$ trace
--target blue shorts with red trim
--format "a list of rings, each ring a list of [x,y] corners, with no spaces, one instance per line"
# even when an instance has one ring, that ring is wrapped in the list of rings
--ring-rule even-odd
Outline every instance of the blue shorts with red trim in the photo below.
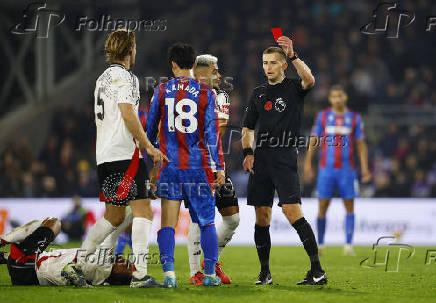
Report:
[[[161,170],[156,193],[158,197],[170,200],[184,201],[188,202],[190,215],[193,222],[203,226],[214,223],[215,215],[215,198],[212,185],[214,179],[214,175],[211,169],[182,169],[166,168]]]
[[[321,199],[327,199],[332,198],[337,188],[339,196],[344,199],[352,199],[358,196],[358,181],[356,175],[355,169],[328,169],[324,168],[318,170],[317,187],[318,197]]]

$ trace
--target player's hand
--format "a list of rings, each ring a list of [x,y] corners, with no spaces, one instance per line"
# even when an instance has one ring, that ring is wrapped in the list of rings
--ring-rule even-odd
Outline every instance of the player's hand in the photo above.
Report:
[[[147,147],[146,150],[147,154],[151,156],[153,159],[154,164],[158,164],[157,163],[161,164],[165,161],[169,162],[169,159],[158,149],[154,147]]]
[[[372,176],[369,170],[365,169],[367,170],[362,170],[362,183],[367,183],[371,180]]]
[[[149,178],[150,192],[151,194],[150,199],[152,199],[153,200],[158,198],[156,194],[157,188],[157,178],[159,170],[159,166],[156,164],[155,164],[149,174]]]
[[[158,198],[156,194],[157,189],[157,185],[153,182],[151,180],[150,185],[150,197],[148,197],[152,200],[154,200]]]
[[[288,56],[289,57],[293,57],[294,55],[293,45],[293,41],[289,38],[285,36],[282,36],[277,39],[277,43],[281,46],[284,51]]]
[[[244,171],[248,171],[249,173],[254,174],[253,165],[254,167],[254,155],[247,155],[244,160],[243,163],[243,167]]]
[[[304,181],[307,183],[311,183],[314,177],[314,173],[311,165],[305,165],[304,168]]]
[[[225,179],[225,175],[224,170],[218,170],[216,174],[217,174],[217,177],[215,181],[216,186],[220,186],[224,185],[226,181]]]

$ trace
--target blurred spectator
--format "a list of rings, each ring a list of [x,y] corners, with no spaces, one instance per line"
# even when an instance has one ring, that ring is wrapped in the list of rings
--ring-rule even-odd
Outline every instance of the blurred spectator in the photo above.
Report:
[[[163,43],[158,42],[145,52],[138,48],[138,62],[134,72],[141,76],[166,77],[171,75],[163,55],[170,41],[190,41],[200,53],[212,53],[219,58],[220,70],[224,77],[229,77],[227,88],[230,92],[231,106],[230,124],[238,132],[250,92],[254,87],[265,81],[261,64],[261,53],[267,46],[275,45],[269,28],[273,26],[282,26],[284,33],[290,35],[300,56],[310,67],[316,77],[316,85],[306,97],[302,133],[308,134],[318,110],[328,107],[327,95],[332,84],[340,84],[344,86],[349,96],[348,106],[352,109],[361,112],[365,121],[367,107],[373,104],[395,108],[407,105],[414,109],[436,108],[436,80],[434,68],[436,61],[432,48],[428,46],[428,32],[415,30],[411,27],[402,29],[402,39],[385,39],[381,36],[366,37],[359,32],[360,27],[369,22],[375,5],[362,0],[336,2],[295,0],[290,10],[277,1],[242,0],[231,4],[232,9],[220,14],[216,14],[226,2],[208,2],[197,6],[189,13],[196,25],[190,30],[169,30]],[[25,139],[10,144],[0,155],[0,197],[20,197],[71,196],[77,193],[85,197],[97,197],[98,189],[95,174],[95,132],[93,107],[89,105],[76,107],[65,102],[55,114],[51,129],[41,150],[32,150]],[[365,192],[378,197],[413,197],[436,196],[436,132],[435,125],[420,126],[417,118],[416,124],[406,127],[394,122],[389,122],[375,131],[366,133],[370,155],[369,163],[374,176],[372,183]],[[240,196],[245,196],[247,175],[241,171],[242,160],[240,138],[235,135],[231,137],[231,144],[225,143],[225,149],[231,151],[226,157],[226,167],[231,175]],[[416,15],[426,16],[433,3],[428,0],[419,1],[405,0],[401,7],[413,7]],[[141,83],[141,103],[149,103],[153,88],[147,87]],[[167,12],[180,10],[188,1],[181,0],[171,7],[165,6]],[[312,184],[304,184],[304,192],[307,197],[314,193]],[[402,121],[405,117],[398,114],[388,121]],[[290,66],[287,72],[288,76],[295,77],[294,67]],[[146,10],[138,3],[139,14]],[[153,8],[157,11],[161,8],[158,2]],[[68,68],[59,64],[58,68],[68,71]],[[61,45],[59,51],[70,52]]]
[[[81,197],[77,195],[73,197],[73,206],[71,210],[61,219],[62,227],[62,231],[67,234],[69,240],[80,241],[85,231],[86,225],[85,227],[86,222],[85,222],[87,215],[87,211],[83,208],[81,204]]]

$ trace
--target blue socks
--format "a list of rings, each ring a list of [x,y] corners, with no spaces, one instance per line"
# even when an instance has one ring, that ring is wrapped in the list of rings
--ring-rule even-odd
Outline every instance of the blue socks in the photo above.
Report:
[[[201,227],[201,246],[204,252],[205,274],[210,275],[214,275],[216,263],[218,259],[218,239],[214,223],[203,227]],[[157,241],[159,246],[160,254],[160,260],[164,272],[174,271],[174,260],[175,238],[175,230],[170,227],[163,227],[158,231]]]
[[[201,246],[204,253],[205,273],[207,275],[215,275],[215,267],[218,260],[218,239],[215,225],[211,224],[203,227],[200,227],[201,231]]]
[[[353,214],[346,214],[345,221],[346,244],[351,244],[353,239],[354,231],[355,219],[355,215]],[[318,240],[318,244],[322,245],[323,243],[324,245],[324,239],[326,224],[326,218],[322,218],[318,217],[317,220]]]
[[[317,219],[317,223],[318,239],[318,244],[320,245],[324,244],[324,240],[326,224],[326,217],[322,218],[318,217]]]
[[[354,214],[347,214],[345,220],[345,226],[346,240],[346,244],[351,244],[352,242],[354,231],[354,226],[355,218]]]
[[[174,271],[174,260],[175,238],[175,230],[171,227],[163,227],[158,231],[157,241],[159,246],[160,254],[160,260],[164,272]]]
[[[122,255],[126,245],[129,245],[132,250],[132,243],[131,234],[123,233],[119,236],[117,245],[115,251],[115,255]]]

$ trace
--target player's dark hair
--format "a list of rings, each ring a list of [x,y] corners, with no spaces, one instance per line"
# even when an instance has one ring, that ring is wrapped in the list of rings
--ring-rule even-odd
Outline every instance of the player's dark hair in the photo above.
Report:
[[[340,91],[345,92],[345,90],[343,86],[338,84],[336,84],[332,86],[331,87],[329,91],[331,93],[333,91]]]
[[[264,50],[263,54],[268,54],[277,53],[281,55],[286,62],[286,60],[287,56],[283,50],[283,49],[279,47],[271,46]]]
[[[171,62],[175,62],[181,69],[190,69],[193,67],[196,57],[196,53],[193,47],[190,45],[183,43],[178,42],[174,44],[169,48],[168,53],[168,61],[171,67]]]

